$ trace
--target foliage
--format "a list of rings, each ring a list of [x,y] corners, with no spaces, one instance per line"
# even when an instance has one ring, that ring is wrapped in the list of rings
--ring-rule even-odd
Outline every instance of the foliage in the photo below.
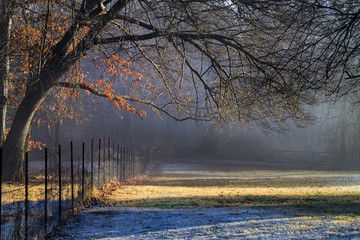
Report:
[[[12,17],[14,22],[11,34],[11,68],[9,86],[10,92],[8,102],[9,109],[7,119],[8,124],[11,124],[20,103],[25,95],[27,86],[30,84],[29,80],[40,71],[52,48],[58,43],[65,33],[71,27],[73,14],[73,9],[67,5],[66,1],[32,1],[21,4],[19,12]],[[38,127],[42,125],[48,128],[56,122],[59,124],[71,120],[77,123],[86,119],[76,107],[80,94],[78,89],[56,87],[48,101],[46,101],[38,107],[33,120],[34,125]],[[85,82],[86,74],[81,72],[80,68],[75,65],[70,72],[64,76],[63,81],[69,83],[80,83],[92,89],[103,93],[108,99],[112,101],[115,107],[135,113],[137,111],[122,98],[118,100],[113,99],[114,93],[113,82],[106,77],[95,82]],[[121,57],[115,54],[102,59],[98,56],[92,58],[93,67],[99,70],[104,70],[97,63],[99,60],[105,66],[107,75],[117,77],[122,75],[131,76],[141,81],[142,76],[134,73],[129,70],[131,62],[127,62]],[[39,149],[46,144],[29,139],[27,145],[29,150],[36,148]],[[89,29],[87,26],[78,32],[79,37],[84,36]],[[74,44],[68,48],[69,53],[79,40],[74,39]],[[138,112],[140,116],[145,116],[146,112],[143,110]]]

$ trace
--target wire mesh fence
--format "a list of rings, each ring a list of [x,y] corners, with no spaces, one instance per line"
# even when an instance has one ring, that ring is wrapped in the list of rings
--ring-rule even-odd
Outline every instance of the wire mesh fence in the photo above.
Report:
[[[41,157],[32,157],[30,153],[26,153],[23,175],[20,182],[2,181],[0,185],[1,219],[0,235],[1,239],[41,239],[65,218],[67,214],[75,208],[76,204],[92,196],[95,190],[112,181],[123,182],[144,173],[150,159],[144,151],[137,151],[131,147],[121,147],[109,138],[96,141],[92,140],[88,143],[76,145],[72,142],[67,145],[60,145],[51,151],[44,149]],[[2,151],[0,147],[0,156],[4,158]],[[0,173],[2,176],[2,164],[0,164]]]

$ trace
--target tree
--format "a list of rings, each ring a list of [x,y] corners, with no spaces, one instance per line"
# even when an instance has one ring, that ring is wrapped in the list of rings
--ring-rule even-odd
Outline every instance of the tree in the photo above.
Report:
[[[339,97],[344,95],[351,94],[358,91],[358,82],[360,78],[359,66],[360,40],[359,36],[360,32],[359,24],[360,20],[360,8],[359,1],[347,1],[303,0],[300,11],[309,15],[301,21],[299,18],[293,20],[299,23],[295,28],[294,38],[300,40],[297,44],[297,48],[298,53],[305,62],[306,68],[302,67],[300,70],[309,70],[313,75],[307,79],[307,84],[304,85],[305,88],[324,93],[328,97],[334,96]],[[300,13],[298,17],[302,17]]]
[[[16,110],[10,130],[3,145],[5,171],[10,179],[14,172],[20,171],[27,138],[35,111],[55,87],[83,89],[94,95],[108,98],[117,107],[143,116],[145,112],[134,109],[139,104],[148,105],[152,110],[162,112],[179,121],[190,119],[205,121],[215,121],[236,122],[242,124],[255,124],[269,128],[281,128],[291,121],[298,125],[310,120],[302,104],[314,104],[314,95],[306,90],[312,87],[314,71],[319,69],[318,65],[312,66],[313,61],[322,59],[317,52],[311,55],[316,48],[316,32],[306,33],[310,25],[307,10],[317,5],[306,2],[273,1],[242,1],[198,0],[192,1],[162,0],[93,0],[73,1],[51,0],[45,1],[39,0],[16,5],[14,12],[18,17],[13,29],[34,30],[29,36],[35,36],[30,45],[24,43],[22,36],[15,31],[10,43],[28,47],[13,62],[26,62],[26,68],[20,76],[25,84],[25,94]],[[82,78],[72,81],[65,81],[67,73],[80,67],[79,61],[87,55],[96,68],[106,67],[106,77],[99,82],[88,78]],[[117,82],[117,92],[107,87]]]
[[[14,5],[17,1],[3,0],[0,3],[0,64],[0,122],[1,120],[0,127],[0,145],[1,147],[5,139],[6,125],[6,117],[8,94],[8,84],[10,69],[10,48],[9,44],[10,40],[10,33],[11,29],[12,21],[11,19],[14,11]]]

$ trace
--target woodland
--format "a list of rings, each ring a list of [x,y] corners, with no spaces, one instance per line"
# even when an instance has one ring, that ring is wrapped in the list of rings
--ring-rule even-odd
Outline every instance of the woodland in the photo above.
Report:
[[[160,116],[167,116],[178,121],[195,120],[201,123],[222,124],[234,124],[281,131],[292,125],[300,127],[312,123],[313,117],[307,108],[330,99],[337,100],[345,96],[351,96],[351,102],[356,105],[359,101],[358,95],[360,31],[359,27],[360,5],[358,1],[329,1],[323,0],[277,1],[259,0],[253,1],[184,0],[0,0],[0,143],[3,153],[4,179],[15,179],[22,170],[25,151],[43,147],[45,143],[31,139],[31,129],[41,125],[50,129],[57,128],[63,121],[71,121],[80,124],[83,117],[79,112],[78,99],[87,95],[105,99],[116,109],[129,112],[140,118],[145,118],[149,110]],[[90,101],[83,101],[84,105],[91,108],[94,104]]]

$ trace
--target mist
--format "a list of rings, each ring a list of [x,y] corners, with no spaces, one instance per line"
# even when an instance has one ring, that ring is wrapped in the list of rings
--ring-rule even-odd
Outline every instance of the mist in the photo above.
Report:
[[[48,126],[32,127],[31,138],[46,143],[48,148],[54,148],[59,144],[66,144],[70,141],[79,142],[89,139],[105,138],[110,137],[124,146],[133,146],[143,150],[150,149],[153,160],[165,162],[187,162],[191,163],[202,162],[214,162],[227,164],[234,163],[241,163],[245,165],[268,166],[275,168],[300,169],[335,170],[356,170],[360,168],[360,162],[359,141],[357,120],[359,111],[348,98],[343,98],[337,102],[325,102],[309,109],[314,119],[311,123],[304,127],[297,127],[290,123],[287,129],[281,132],[254,126],[246,128],[233,124],[225,123],[221,125],[197,121],[184,121],[180,122],[162,114],[155,113],[150,109],[140,105],[135,107],[146,109],[147,115],[142,118],[135,114],[117,109],[109,101],[82,94],[81,101],[77,102],[76,111],[79,116],[78,121],[66,121]]]

